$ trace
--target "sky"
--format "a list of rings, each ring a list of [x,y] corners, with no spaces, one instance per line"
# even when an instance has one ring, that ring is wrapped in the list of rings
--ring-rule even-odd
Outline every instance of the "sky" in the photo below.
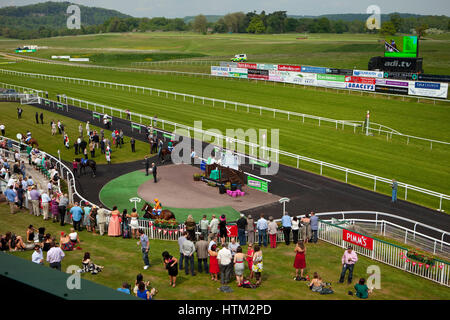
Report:
[[[444,0],[330,0],[244,0],[127,0],[74,0],[70,2],[93,7],[100,7],[117,10],[135,17],[163,17],[171,18],[200,15],[223,15],[228,13],[240,11],[247,12],[256,10],[258,13],[263,10],[267,12],[280,11],[287,11],[287,15],[313,15],[347,13],[366,13],[367,6],[378,5],[383,13],[390,13],[394,12],[437,15],[445,15],[450,16],[450,0]],[[41,0],[0,0],[0,7],[9,6],[17,6],[45,2]],[[59,3],[64,1],[52,0]]]

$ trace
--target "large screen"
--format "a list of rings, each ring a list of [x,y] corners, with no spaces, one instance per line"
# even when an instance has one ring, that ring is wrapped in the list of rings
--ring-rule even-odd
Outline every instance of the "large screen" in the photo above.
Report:
[[[385,57],[409,58],[416,58],[418,53],[418,41],[417,36],[411,36],[395,37],[391,36],[391,37],[385,39]]]

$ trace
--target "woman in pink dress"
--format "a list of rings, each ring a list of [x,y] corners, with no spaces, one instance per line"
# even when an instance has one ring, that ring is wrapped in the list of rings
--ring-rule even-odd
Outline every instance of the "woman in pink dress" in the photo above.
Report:
[[[121,213],[117,210],[117,206],[114,206],[111,215],[109,222],[108,231],[108,236],[120,236],[121,234],[121,226],[119,218],[120,214]]]
[[[303,275],[306,264],[305,257],[306,249],[303,241],[301,239],[296,245],[295,249],[294,250],[296,253],[294,264],[294,268],[296,269],[296,275],[295,279],[298,280],[306,280]],[[300,268],[301,272],[300,279],[298,273]]]
[[[254,244],[250,243],[248,245],[247,255],[246,259],[248,263],[248,265],[250,272],[250,279],[254,278],[253,277],[252,264],[253,266],[253,255],[254,251],[253,249],[253,245]]]

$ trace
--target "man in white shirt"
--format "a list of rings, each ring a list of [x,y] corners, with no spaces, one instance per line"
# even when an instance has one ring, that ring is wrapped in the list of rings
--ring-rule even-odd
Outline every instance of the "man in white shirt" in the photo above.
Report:
[[[215,245],[213,244],[217,245],[217,241],[218,239],[216,235],[211,239],[210,243],[209,241],[208,250],[211,250],[212,245]]]
[[[61,271],[61,262],[65,256],[65,255],[61,248],[56,246],[55,242],[53,241],[51,245],[51,249],[47,252],[47,262],[49,262],[51,268]]]
[[[43,212],[43,218],[44,220],[48,220],[49,218],[49,204],[51,200],[51,199],[45,190],[41,195],[42,204]]]
[[[210,231],[209,238],[210,239],[214,238],[217,234],[218,230],[219,221],[214,214],[213,216],[212,214],[212,218],[210,223],[209,226]]]
[[[231,242],[228,246],[230,251],[231,251],[232,257],[233,260],[235,255],[237,252],[237,248],[240,246],[238,245],[240,244],[236,243],[236,239],[233,237],[232,239],[231,237]]]
[[[208,239],[208,232],[209,222],[206,218],[206,215],[203,215],[203,218],[200,220],[199,225],[201,233],[206,241],[207,237]]]
[[[35,250],[32,255],[32,262],[43,265],[43,261],[44,261],[43,255],[41,247],[37,244],[36,244],[34,248]]]
[[[226,242],[221,250],[219,250],[217,258],[219,263],[219,266],[221,274],[221,282],[222,286],[227,283],[229,282],[231,272],[232,268],[232,256],[231,252],[227,247],[227,246]]]

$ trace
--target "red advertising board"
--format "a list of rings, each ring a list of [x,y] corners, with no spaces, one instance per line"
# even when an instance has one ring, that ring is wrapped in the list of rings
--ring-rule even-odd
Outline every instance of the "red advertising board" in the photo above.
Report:
[[[269,76],[268,75],[254,74],[249,74],[247,75],[248,79],[250,79],[265,80],[269,80]]]
[[[226,226],[227,232],[227,237],[237,237],[238,233],[237,229],[237,225],[228,225]]]
[[[245,63],[238,63],[238,68],[253,69],[257,69],[257,64]]]
[[[287,65],[278,65],[278,70],[281,71],[290,71],[301,72],[301,66]]]
[[[374,78],[364,77],[350,76],[346,76],[345,79],[346,82],[360,83],[363,84],[376,84],[376,79]]]
[[[364,236],[345,229],[343,229],[343,240],[350,243],[360,246],[369,250],[373,250],[373,239],[369,237]]]

